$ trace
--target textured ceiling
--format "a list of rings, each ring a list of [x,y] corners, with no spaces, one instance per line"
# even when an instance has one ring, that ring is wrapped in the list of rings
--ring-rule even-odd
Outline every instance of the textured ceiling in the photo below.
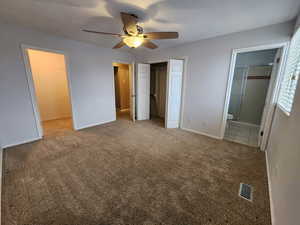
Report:
[[[1,0],[0,5],[0,21],[17,24],[50,33],[66,37],[72,39],[94,43],[101,46],[108,47],[112,47],[119,40],[114,37],[85,33],[79,30],[82,28],[93,29],[106,32],[120,32],[122,28],[119,12],[122,11],[137,14],[140,18],[140,23],[146,32],[153,31],[178,31],[180,36],[179,40],[166,40],[154,41],[161,47],[167,47],[225,34],[262,27],[268,25],[284,22],[295,18],[300,8],[300,0],[294,0],[197,0],[106,0]]]

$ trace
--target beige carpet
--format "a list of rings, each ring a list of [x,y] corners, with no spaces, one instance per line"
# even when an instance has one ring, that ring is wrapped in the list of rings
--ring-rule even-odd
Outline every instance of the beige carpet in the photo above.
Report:
[[[125,119],[107,124],[79,131],[67,131],[46,137],[40,141],[11,148],[4,150],[4,168],[2,202],[2,224],[23,224],[108,225],[219,225],[227,224],[238,225],[270,225],[269,203],[264,153],[254,148],[228,142],[216,140],[203,136],[176,129],[165,129],[154,121],[148,121],[133,123]],[[254,199],[252,203],[238,197],[239,182],[251,184],[254,188]]]

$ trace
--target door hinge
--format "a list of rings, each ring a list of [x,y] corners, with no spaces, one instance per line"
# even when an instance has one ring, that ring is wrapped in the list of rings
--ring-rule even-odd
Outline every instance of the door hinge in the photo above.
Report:
[[[261,131],[260,134],[260,136],[263,136],[264,135],[264,131]]]

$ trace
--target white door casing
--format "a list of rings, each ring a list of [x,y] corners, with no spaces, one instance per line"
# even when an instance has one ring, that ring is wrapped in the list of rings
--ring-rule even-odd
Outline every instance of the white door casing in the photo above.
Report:
[[[259,145],[261,150],[263,151],[266,149],[269,136],[273,118],[273,115],[275,111],[276,106],[276,102],[272,97],[274,96],[276,81],[278,78],[279,71],[280,67],[280,61],[283,60],[282,53],[282,48],[278,48],[274,61],[271,75],[271,79],[269,85],[267,94],[264,108],[261,123],[259,137]],[[263,136],[261,136],[261,131],[263,134]]]
[[[183,60],[170,59],[168,63],[167,85],[166,100],[166,105],[165,126],[167,128],[179,128],[181,113],[181,101],[182,91],[183,69]]]
[[[70,73],[69,58],[68,54],[64,52],[59,50],[51,49],[44,48],[21,44],[22,54],[25,67],[25,70],[27,78],[27,82],[30,93],[32,106],[34,111],[35,122],[37,129],[37,136],[36,140],[43,138],[43,129],[41,123],[41,119],[39,109],[38,109],[36,93],[34,85],[30,62],[28,53],[28,49],[30,49],[47,52],[53,53],[60,54],[64,55],[65,64],[66,68],[66,74],[68,86],[69,96],[71,106],[72,118],[72,125],[74,130],[78,129],[75,118],[75,110],[73,102],[72,87],[70,81]]]
[[[133,122],[135,122],[135,108],[136,102],[135,85],[135,63],[133,63],[129,65],[129,76],[130,94],[130,117]]]
[[[137,84],[136,87],[136,92],[137,112],[137,120],[149,120],[150,118],[150,64],[137,64],[136,73]]]
[[[220,139],[224,139],[228,113],[230,98],[231,91],[233,78],[235,69],[237,54],[241,53],[258,51],[261,50],[273,49],[277,49],[281,48],[281,57],[280,61],[278,65],[278,71],[276,75],[276,79],[272,82],[272,77],[270,83],[275,82],[272,86],[273,89],[270,98],[270,104],[272,104],[275,108],[276,106],[279,92],[280,88],[280,81],[281,83],[283,69],[286,61],[289,44],[289,42],[284,42],[280,43],[274,44],[250,47],[246,48],[234,49],[232,53],[231,58],[229,73],[227,84],[226,96],[225,99],[223,115],[222,124],[220,131]],[[261,143],[262,144],[265,138],[265,147],[260,145],[260,150],[265,150],[268,140],[269,134],[270,134],[273,114],[266,113],[265,124],[269,127],[268,130],[264,130],[264,134]]]

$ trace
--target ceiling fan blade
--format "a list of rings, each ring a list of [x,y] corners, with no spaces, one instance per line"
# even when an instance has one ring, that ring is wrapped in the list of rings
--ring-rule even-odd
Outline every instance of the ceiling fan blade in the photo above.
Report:
[[[82,29],[82,31],[92,33],[98,34],[111,35],[120,37],[123,35],[119,34],[113,33],[104,32],[96,31],[92,30]]]
[[[152,32],[148,33],[145,33],[143,34],[144,38],[151,39],[177,39],[179,36],[178,32]]]
[[[155,49],[159,47],[158,46],[152,42],[148,40],[144,40],[143,45],[142,43],[143,46],[151,49]]]
[[[137,17],[133,15],[127,13],[121,12],[121,18],[124,25],[125,30],[131,35],[134,36],[138,34],[137,23]]]
[[[126,45],[125,44],[123,41],[124,40],[121,41],[114,46],[113,49],[117,49],[122,47]]]

